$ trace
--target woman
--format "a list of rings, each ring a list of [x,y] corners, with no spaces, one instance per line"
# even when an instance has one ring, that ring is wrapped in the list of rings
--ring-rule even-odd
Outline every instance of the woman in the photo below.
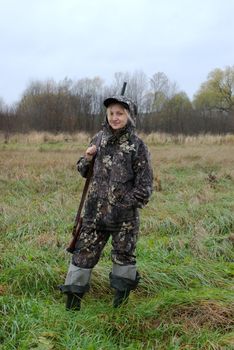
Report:
[[[107,109],[107,116],[102,130],[93,139],[84,156],[79,159],[77,167],[82,176],[86,178],[93,156],[95,160],[93,174],[85,207],[81,231],[64,285],[60,287],[61,291],[67,294],[66,309],[79,310],[81,299],[88,290],[92,270],[99,260],[101,253],[111,235],[112,249],[111,253],[112,263],[112,271],[110,275],[110,286],[115,289],[113,306],[118,307],[127,300],[131,290],[135,289],[139,281],[139,275],[136,269],[136,259],[135,255],[136,244],[139,228],[139,217],[138,208],[142,208],[148,201],[152,191],[152,172],[148,150],[143,141],[134,133],[136,113],[136,106],[130,99],[123,96],[114,96],[105,100],[104,105]],[[95,144],[101,137],[101,141],[98,150]]]

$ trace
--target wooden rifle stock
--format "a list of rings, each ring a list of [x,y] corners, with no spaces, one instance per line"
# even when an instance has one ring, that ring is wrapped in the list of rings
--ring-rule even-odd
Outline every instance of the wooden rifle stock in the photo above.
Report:
[[[82,224],[82,218],[80,215],[79,218],[75,220],[75,222],[73,228],[72,234],[72,238],[70,242],[68,247],[66,249],[69,253],[73,253],[74,252],[76,243],[79,237]]]

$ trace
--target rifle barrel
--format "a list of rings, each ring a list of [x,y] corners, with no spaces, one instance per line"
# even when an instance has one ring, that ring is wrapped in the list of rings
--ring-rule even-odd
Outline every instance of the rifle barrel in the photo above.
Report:
[[[124,82],[123,85],[121,92],[122,97],[123,96],[125,92],[126,88],[127,82]]]

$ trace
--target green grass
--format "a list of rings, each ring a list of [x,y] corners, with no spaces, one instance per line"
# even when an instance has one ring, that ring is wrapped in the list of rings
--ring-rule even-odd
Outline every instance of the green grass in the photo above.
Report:
[[[234,273],[234,215],[234,188],[233,183],[234,175],[233,154],[234,148],[232,144],[182,144],[150,145],[155,177],[155,190],[148,206],[141,211],[141,224],[137,252],[138,267],[142,280],[137,290],[132,293],[127,308],[112,309],[112,291],[109,286],[108,274],[111,268],[110,254],[111,244],[107,244],[100,261],[93,271],[90,291],[84,298],[81,312],[67,312],[64,307],[64,297],[59,293],[58,286],[64,281],[70,258],[65,248],[69,241],[74,218],[84,182],[76,172],[75,163],[84,149],[83,140],[80,145],[73,141],[30,144],[22,141],[0,145],[1,155],[0,189],[1,193],[0,214],[1,239],[0,244],[0,350],[7,350],[49,350],[106,349],[213,350],[234,350],[234,291],[233,287]],[[162,191],[156,191],[157,175],[161,182]]]

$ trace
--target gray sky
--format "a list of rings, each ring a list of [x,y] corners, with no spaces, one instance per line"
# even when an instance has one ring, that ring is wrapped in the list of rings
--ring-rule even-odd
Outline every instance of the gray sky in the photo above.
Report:
[[[21,95],[31,80],[44,80],[52,78],[57,82],[67,77],[73,80],[88,77],[100,76],[108,84],[112,81],[115,72],[120,72],[141,70],[146,73],[149,78],[155,73],[160,71],[165,73],[171,81],[175,81],[178,85],[179,89],[185,91],[191,98],[207,78],[207,74],[215,68],[223,68],[234,63],[234,0],[99,0],[0,0],[0,96],[8,105],[20,99]]]

